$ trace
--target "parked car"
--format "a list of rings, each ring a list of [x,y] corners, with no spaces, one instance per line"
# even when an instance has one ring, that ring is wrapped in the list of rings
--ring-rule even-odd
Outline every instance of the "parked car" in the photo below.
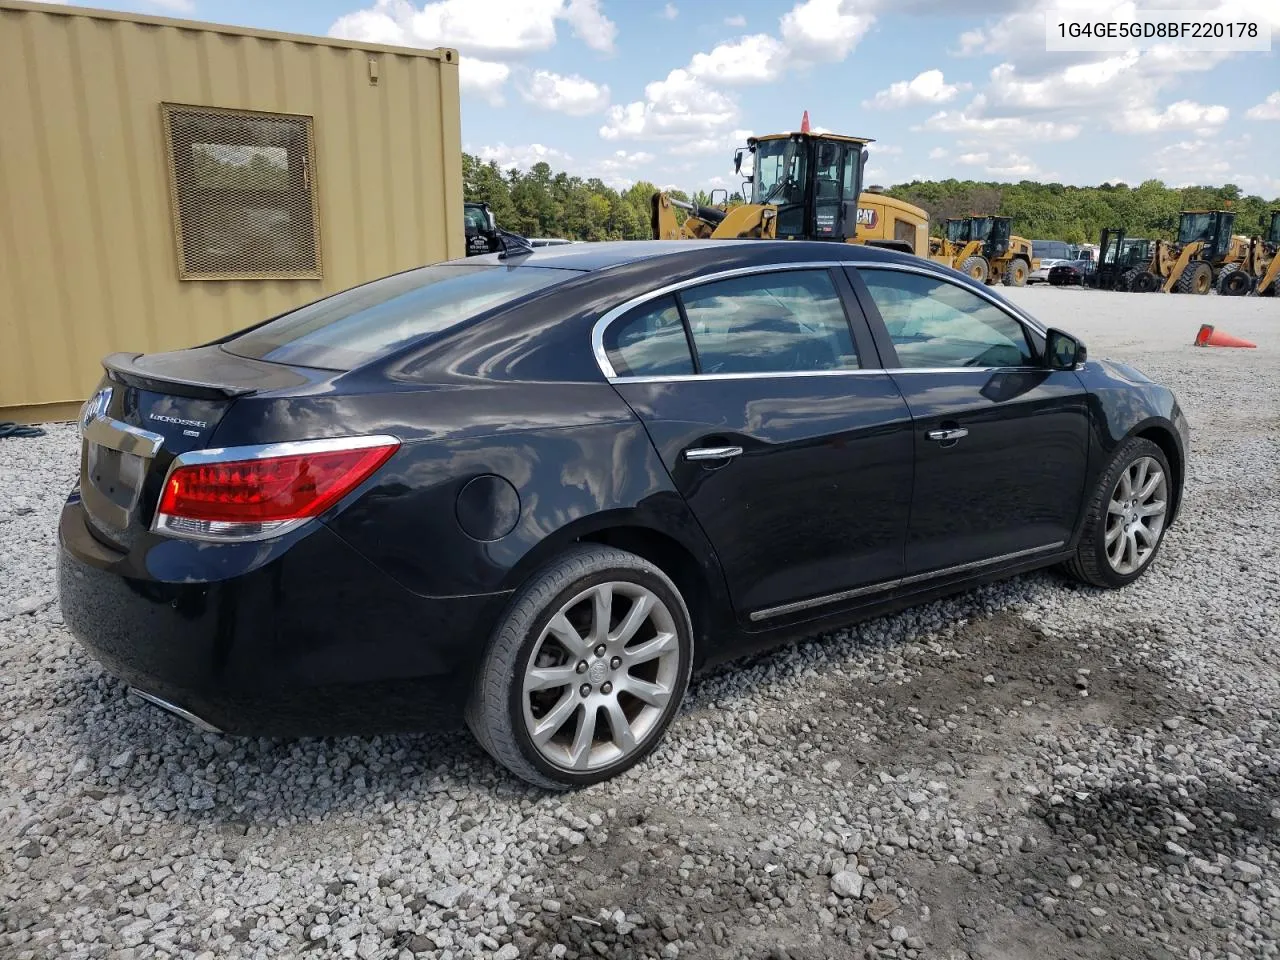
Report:
[[[1083,286],[1086,278],[1096,270],[1096,263],[1092,260],[1073,260],[1059,263],[1050,268],[1048,279],[1049,283],[1054,286],[1067,286],[1074,285]]]
[[[1048,282],[1048,273],[1051,268],[1059,263],[1065,262],[1076,259],[1077,251],[1070,245],[1063,241],[1041,240],[1033,240],[1033,259],[1039,262],[1037,268],[1030,273],[1027,280],[1028,284]]]
[[[83,414],[81,475],[60,516],[59,584],[63,618],[81,643],[144,698],[209,729],[254,736],[426,730],[464,718],[485,750],[523,779],[554,789],[592,783],[624,771],[653,750],[683,699],[691,672],[799,636],[1052,564],[1097,587],[1123,588],[1150,567],[1181,503],[1188,426],[1171,391],[1126,365],[1086,357],[1085,345],[954,270],[895,251],[812,241],[633,241],[487,255],[410,270],[336,294],[203,346],[153,355],[115,354]]]

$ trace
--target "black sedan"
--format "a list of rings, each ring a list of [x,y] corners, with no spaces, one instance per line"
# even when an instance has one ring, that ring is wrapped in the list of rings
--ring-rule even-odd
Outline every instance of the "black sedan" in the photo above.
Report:
[[[1124,587],[1149,568],[1180,505],[1188,428],[1172,392],[1129,367],[1086,357],[1084,346],[959,273],[907,254],[831,243],[667,241],[563,246],[427,266],[362,285],[200,347],[158,355],[114,355],[82,416],[82,475],[60,518],[60,586],[64,620],[99,660],[147,699],[209,729],[251,735],[309,735],[422,729],[463,716],[482,746],[520,777],[551,788],[592,783],[627,769],[654,748],[681,702],[691,671],[795,637],[1050,564],[1096,587]]]
[[[1049,283],[1054,286],[1067,286],[1072,285],[1083,286],[1087,277],[1095,271],[1096,266],[1092,260],[1075,260],[1056,264],[1049,269],[1048,276]]]

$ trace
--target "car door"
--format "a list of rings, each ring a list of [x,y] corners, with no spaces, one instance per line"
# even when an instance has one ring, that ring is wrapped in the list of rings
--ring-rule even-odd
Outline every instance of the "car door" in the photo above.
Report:
[[[738,615],[755,624],[834,607],[901,573],[910,499],[913,452],[910,415],[895,383],[883,369],[863,318],[851,325],[845,309],[852,293],[841,270],[815,267],[744,272],[690,284],[614,312],[598,325],[598,352],[616,389],[641,419],[674,482],[718,553]]]
[[[914,427],[915,466],[911,516],[906,542],[905,574],[909,576],[961,566],[1015,559],[1061,548],[1072,536],[1084,493],[1089,425],[1086,391],[1075,373],[1042,367],[1043,335],[992,298],[926,269],[859,266],[849,271],[880,344],[881,352],[910,409]]]

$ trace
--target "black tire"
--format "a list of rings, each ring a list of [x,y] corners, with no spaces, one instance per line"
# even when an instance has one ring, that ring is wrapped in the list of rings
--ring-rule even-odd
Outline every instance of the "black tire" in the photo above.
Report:
[[[1161,282],[1158,276],[1148,271],[1142,271],[1136,276],[1131,286],[1132,292],[1145,293],[1150,293],[1155,291],[1160,288]]]
[[[972,256],[965,259],[961,266],[961,271],[974,280],[985,283],[988,279],[988,264],[984,257],[978,256]]]
[[[467,725],[486,752],[515,775],[536,786],[559,790],[587,786],[615,776],[644,759],[656,747],[680,706],[688,684],[693,658],[693,632],[687,606],[675,585],[658,567],[631,553],[603,545],[582,544],[568,550],[532,576],[516,594],[494,632],[476,676],[465,714]],[[611,580],[638,584],[658,597],[673,617],[678,644],[678,672],[659,720],[630,751],[611,764],[580,773],[554,765],[538,752],[524,720],[523,677],[540,636],[560,608],[585,589]]]
[[[1082,534],[1074,556],[1063,564],[1064,571],[1077,580],[1096,587],[1114,589],[1126,586],[1136,580],[1149,569],[1157,556],[1168,528],[1168,515],[1153,549],[1140,568],[1129,574],[1118,573],[1108,562],[1105,541],[1109,502],[1122,473],[1142,457],[1149,457],[1157,462],[1167,478],[1171,498],[1174,479],[1166,456],[1158,445],[1144,438],[1130,437],[1116,450],[1089,498]]]
[[[1141,272],[1139,268],[1132,268],[1124,272],[1118,279],[1114,289],[1121,292],[1129,292],[1135,289],[1136,283]]]
[[[1031,271],[1029,263],[1021,258],[1015,258],[1006,267],[1003,278],[1003,283],[1007,286],[1020,287],[1025,286]]]
[[[1193,261],[1187,264],[1178,280],[1175,288],[1179,293],[1204,295],[1208,294],[1212,286],[1212,267],[1208,263],[1201,261]]]
[[[1243,271],[1239,264],[1229,264],[1224,266],[1220,272],[1217,283],[1217,292],[1223,296],[1246,296],[1252,291],[1254,279],[1247,271]]]

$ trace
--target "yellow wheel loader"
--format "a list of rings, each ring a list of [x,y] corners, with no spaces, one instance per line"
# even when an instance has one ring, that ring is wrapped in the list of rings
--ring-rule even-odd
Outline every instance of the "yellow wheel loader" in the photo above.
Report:
[[[746,146],[735,153],[735,170],[740,173],[748,153],[752,156],[751,171],[742,188],[748,202],[733,207],[697,205],[680,201],[661,191],[652,197],[652,229],[655,239],[799,239],[857,243],[897,249],[923,256],[927,255],[928,220],[925,211],[879,193],[861,191],[869,139],[810,132],[806,111],[799,133],[785,133],[749,138]],[[688,212],[682,224],[675,215],[678,208]]]
[[[1262,235],[1249,239],[1243,260],[1239,263],[1227,263],[1221,270],[1217,284],[1219,295],[1242,296],[1256,293],[1261,296],[1274,296],[1280,293],[1280,219],[1280,210],[1270,212],[1270,221]]]
[[[1039,261],[1032,256],[1031,240],[1012,234],[1012,218],[996,216],[974,216],[962,220],[948,219],[945,224],[945,234],[931,245],[930,259],[945,263],[979,281],[989,284],[1001,281],[1007,286],[1024,286],[1030,273],[1039,266]]]
[[[1232,236],[1235,214],[1230,211],[1182,211],[1180,215],[1177,239],[1172,243],[1158,242],[1150,270],[1161,280],[1160,289],[1167,293],[1173,292],[1201,295],[1208,294],[1223,272],[1234,273],[1249,255],[1247,238]]]

